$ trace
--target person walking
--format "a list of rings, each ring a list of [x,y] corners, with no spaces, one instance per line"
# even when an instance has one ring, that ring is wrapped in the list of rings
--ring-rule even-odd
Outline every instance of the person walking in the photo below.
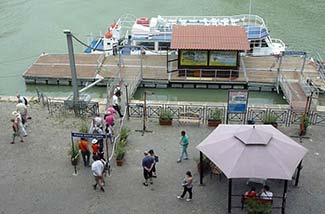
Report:
[[[100,190],[103,192],[105,192],[104,187],[103,189],[104,182],[103,177],[103,173],[105,168],[106,162],[104,160],[97,158],[96,159],[92,164],[91,167],[93,175],[95,179],[95,183],[96,182],[93,186],[94,189],[96,190],[98,184],[100,186]]]
[[[156,156],[154,152],[152,149],[148,151],[149,155],[154,159],[154,163],[151,171],[152,173],[152,177],[155,178],[157,177],[156,171],[156,167],[155,167],[157,162],[159,162],[159,159],[157,155]]]
[[[98,159],[99,155],[99,147],[97,139],[94,139],[91,141],[92,145],[91,144],[93,154],[92,156],[94,161]]]
[[[78,145],[80,152],[81,152],[85,168],[86,167],[90,166],[89,165],[90,153],[88,146],[88,140],[84,138],[81,138],[79,142],[79,145]]]
[[[15,144],[15,138],[19,136],[21,140],[20,141],[20,142],[24,142],[21,132],[19,132],[19,128],[17,123],[16,123],[14,119],[11,119],[13,132],[12,136],[12,140],[11,144]]]
[[[27,106],[28,105],[28,101],[26,97],[22,96],[19,94],[16,95],[18,103],[20,102],[26,105]]]
[[[113,112],[112,114],[111,111],[107,111],[104,116],[104,118],[106,125],[105,131],[106,133],[114,135],[113,134],[114,118]]]
[[[27,135],[27,133],[24,126],[22,122],[22,118],[20,113],[16,111],[14,111],[13,110],[12,115],[15,116],[15,122],[17,123],[19,132],[22,133],[22,134],[25,138]]]
[[[122,117],[123,119],[123,114],[121,112],[121,107],[120,103],[121,91],[119,87],[118,87],[114,90],[114,94],[112,98],[112,104],[113,108],[117,111],[121,119]]]
[[[184,199],[186,192],[190,193],[189,194],[189,196],[186,200],[187,202],[188,200],[188,202],[192,200],[192,193],[193,183],[192,185],[193,180],[192,175],[190,171],[188,171],[187,170],[186,175],[182,182],[183,189],[183,193],[179,196],[176,197],[179,199]]]
[[[142,161],[143,173],[143,177],[144,175],[145,182],[143,182],[144,187],[145,186],[148,186],[148,179],[150,182],[150,184],[153,184],[152,177],[152,169],[154,164],[154,160],[152,156],[149,155],[147,151],[144,152],[144,157]]]
[[[188,160],[188,155],[187,150],[189,142],[188,136],[187,136],[185,131],[181,131],[181,139],[179,143],[181,146],[181,152],[178,160],[177,161],[179,164],[182,160],[184,156],[184,160]]]
[[[20,113],[22,120],[23,125],[26,126],[27,118],[27,106],[20,100],[18,100],[18,104],[16,106],[16,110],[19,114]]]

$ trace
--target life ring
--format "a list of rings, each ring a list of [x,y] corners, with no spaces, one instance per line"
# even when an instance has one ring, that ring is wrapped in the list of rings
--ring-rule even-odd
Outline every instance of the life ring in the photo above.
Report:
[[[149,18],[145,17],[140,17],[142,18],[138,18],[136,21],[137,24],[148,25],[149,25]]]
[[[104,34],[105,38],[109,39],[112,38],[112,33],[108,31],[109,32],[107,32]]]

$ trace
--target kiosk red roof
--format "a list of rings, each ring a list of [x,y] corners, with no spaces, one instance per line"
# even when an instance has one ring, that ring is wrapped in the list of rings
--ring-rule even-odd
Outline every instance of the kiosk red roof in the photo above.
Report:
[[[171,48],[174,49],[214,50],[242,50],[242,51],[250,49],[248,38],[244,28],[239,26],[174,26],[172,34],[171,44]]]

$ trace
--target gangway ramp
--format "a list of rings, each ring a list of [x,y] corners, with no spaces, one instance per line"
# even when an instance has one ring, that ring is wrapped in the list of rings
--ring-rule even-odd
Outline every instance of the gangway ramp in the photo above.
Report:
[[[311,93],[312,89],[311,88],[308,84],[303,78],[300,74],[300,72],[283,72],[279,74],[279,86],[280,86],[285,97],[294,112],[303,112],[306,104],[307,98]]]

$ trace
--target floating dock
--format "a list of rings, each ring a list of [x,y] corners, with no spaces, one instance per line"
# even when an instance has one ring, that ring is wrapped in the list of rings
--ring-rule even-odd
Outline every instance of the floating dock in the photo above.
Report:
[[[78,85],[83,86],[95,81],[97,73],[105,79],[98,85],[104,85],[117,79],[123,79],[124,82],[135,85],[134,91],[138,85],[145,87],[150,87],[165,88],[169,87],[180,88],[207,88],[230,89],[246,89],[268,91],[272,91],[281,88],[289,103],[294,108],[299,109],[303,109],[307,98],[308,92],[306,92],[302,79],[307,79],[312,80],[313,84],[323,87],[324,83],[320,79],[319,74],[313,63],[305,63],[301,57],[287,56],[282,58],[280,66],[279,57],[274,56],[256,57],[245,56],[241,57],[241,68],[238,78],[228,78],[212,77],[202,77],[199,70],[195,76],[179,76],[177,72],[167,73],[167,55],[121,56],[105,56],[101,54],[76,54],[75,58],[78,81]],[[70,71],[69,58],[67,54],[49,54],[47,55],[42,55],[24,72],[23,76],[27,84],[67,85],[71,85],[71,75]],[[177,65],[168,65],[175,67]]]

